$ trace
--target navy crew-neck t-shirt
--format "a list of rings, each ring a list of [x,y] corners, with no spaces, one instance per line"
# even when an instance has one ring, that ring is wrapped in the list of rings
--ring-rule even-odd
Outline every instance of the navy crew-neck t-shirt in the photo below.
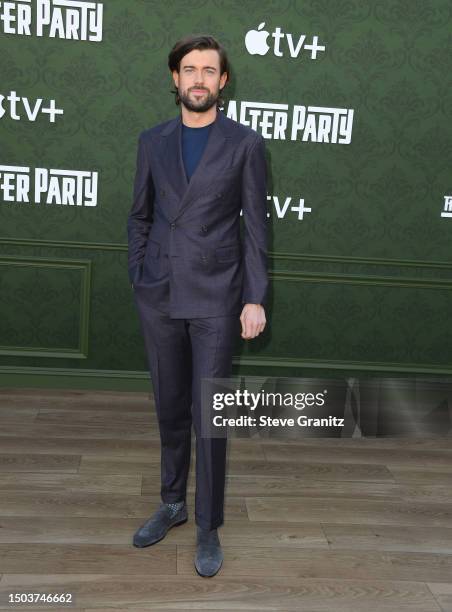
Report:
[[[182,123],[182,151],[184,166],[188,181],[190,180],[202,155],[205,148],[211,127],[213,122],[205,126],[196,128],[187,126]]]

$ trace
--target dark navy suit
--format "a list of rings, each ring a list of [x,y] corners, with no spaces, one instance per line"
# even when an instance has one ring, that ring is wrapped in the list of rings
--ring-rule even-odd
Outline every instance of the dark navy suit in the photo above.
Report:
[[[190,456],[192,421],[196,432],[196,483],[195,516],[198,525],[212,530],[223,522],[226,438],[201,438],[201,378],[227,378],[231,373],[233,349],[240,338],[240,313],[245,303],[265,304],[268,285],[267,262],[267,228],[265,143],[261,134],[226,117],[218,110],[202,156],[189,182],[185,174],[181,144],[182,116],[177,117],[142,132],[139,138],[132,208],[128,218],[129,259],[128,267],[146,347],[162,443],[161,466],[161,497],[166,503],[185,499]],[[240,235],[240,209],[244,216],[244,233]]]

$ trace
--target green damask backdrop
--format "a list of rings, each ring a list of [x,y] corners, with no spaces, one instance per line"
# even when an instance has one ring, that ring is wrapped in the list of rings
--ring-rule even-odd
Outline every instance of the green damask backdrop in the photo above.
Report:
[[[0,165],[86,170],[100,172],[97,207],[25,204],[0,200],[0,374],[2,383],[109,386],[134,389],[148,388],[145,355],[127,272],[126,222],[131,203],[138,133],[177,114],[167,62],[168,52],[176,40],[187,33],[212,33],[226,46],[232,65],[232,79],[225,91],[226,111],[229,100],[355,109],[351,145],[266,139],[270,179],[268,196],[303,198],[312,211],[299,220],[293,213],[279,219],[269,201],[271,291],[266,334],[243,345],[235,360],[241,372],[282,376],[304,375],[415,374],[451,374],[452,268],[451,248],[452,218],[441,217],[445,196],[452,193],[452,0],[410,0],[203,1],[106,0],[102,43],[0,33],[1,96],[13,92],[32,101],[54,99],[65,114],[51,124],[47,115],[39,114],[34,122],[0,112]],[[263,22],[269,32],[278,27],[295,37],[317,35],[327,49],[315,60],[302,56],[250,55],[244,45],[245,34]]]

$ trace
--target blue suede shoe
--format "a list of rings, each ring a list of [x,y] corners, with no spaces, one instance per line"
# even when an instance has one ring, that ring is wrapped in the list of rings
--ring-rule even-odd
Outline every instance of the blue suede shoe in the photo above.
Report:
[[[218,573],[223,561],[223,554],[217,531],[217,529],[207,530],[203,529],[199,526],[197,526],[197,545],[195,559],[195,569],[200,576],[207,577],[211,577]]]
[[[156,543],[165,537],[169,529],[175,526],[186,522],[188,518],[187,508],[185,503],[172,517],[173,512],[169,506],[162,502],[156,512],[135,532],[133,540],[133,545],[137,547],[145,547]]]

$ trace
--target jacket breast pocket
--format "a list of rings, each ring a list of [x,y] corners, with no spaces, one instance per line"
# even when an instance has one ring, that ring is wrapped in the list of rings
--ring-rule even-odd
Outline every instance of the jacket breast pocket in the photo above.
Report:
[[[241,253],[239,245],[229,245],[225,246],[219,247],[215,250],[215,257],[218,262],[225,262],[232,261],[240,259]]]

